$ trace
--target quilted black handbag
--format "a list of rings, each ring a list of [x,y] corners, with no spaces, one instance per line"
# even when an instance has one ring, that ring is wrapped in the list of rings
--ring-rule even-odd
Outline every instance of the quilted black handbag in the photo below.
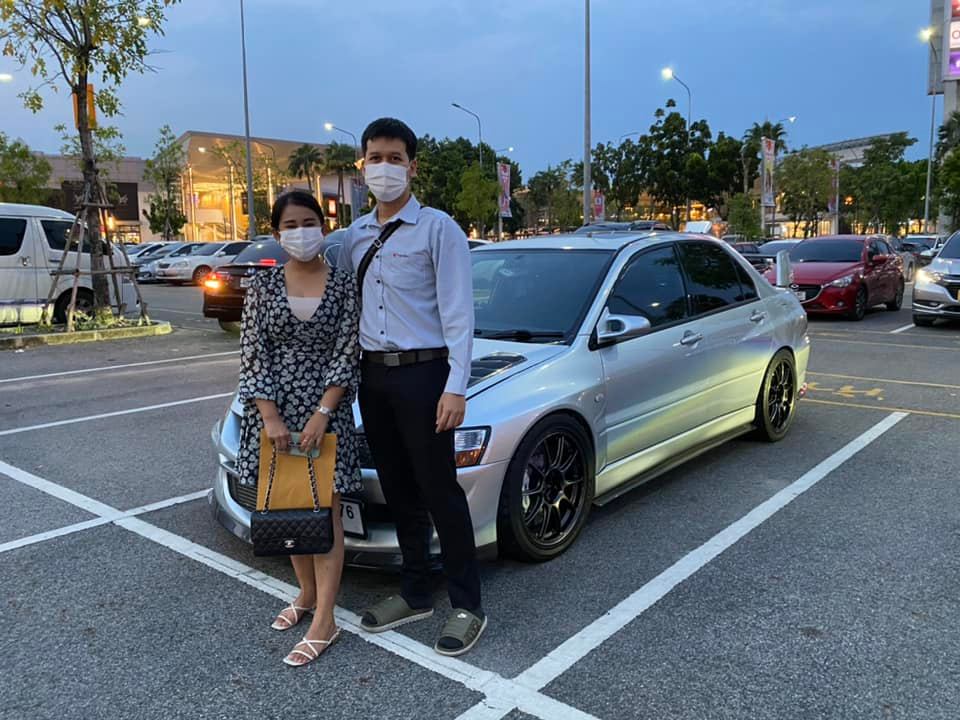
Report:
[[[307,459],[314,509],[300,509],[270,510],[270,496],[276,469],[277,449],[273,446],[267,491],[263,510],[256,510],[251,515],[251,537],[255,556],[273,556],[315,554],[325,554],[333,548],[333,521],[331,508],[319,506],[316,474],[312,458]]]

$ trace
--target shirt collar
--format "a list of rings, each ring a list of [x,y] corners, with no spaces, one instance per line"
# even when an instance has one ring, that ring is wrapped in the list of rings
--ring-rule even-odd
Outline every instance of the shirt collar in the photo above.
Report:
[[[407,203],[389,220],[398,219],[402,220],[406,224],[417,224],[421,205],[412,193]],[[375,206],[368,217],[368,221],[365,223],[366,227],[381,227],[378,217],[378,210]]]

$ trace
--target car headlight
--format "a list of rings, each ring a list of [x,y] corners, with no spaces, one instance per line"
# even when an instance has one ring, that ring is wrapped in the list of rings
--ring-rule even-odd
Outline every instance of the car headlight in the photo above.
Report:
[[[921,269],[916,272],[916,282],[919,284],[923,283],[928,284],[937,284],[941,283],[943,276],[940,272],[931,272],[927,270]]]
[[[185,261],[180,261],[173,263],[171,267],[185,267],[189,264]]]
[[[853,283],[855,279],[855,275],[851,274],[837,279],[827,284],[831,287],[845,288],[849,286]]]
[[[490,428],[462,428],[456,430],[454,434],[455,454],[457,467],[470,467],[479,465],[485,451],[490,432]]]

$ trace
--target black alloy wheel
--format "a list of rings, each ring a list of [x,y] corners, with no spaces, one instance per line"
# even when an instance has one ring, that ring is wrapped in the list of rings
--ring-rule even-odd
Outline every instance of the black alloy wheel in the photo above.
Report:
[[[498,536],[502,550],[521,561],[542,562],[558,556],[572,544],[584,526],[594,498],[594,456],[589,437],[581,425],[570,416],[558,415],[546,418],[535,426],[522,441],[509,465],[502,490],[498,515]]]
[[[905,289],[905,283],[901,280],[898,284],[898,288],[896,293],[894,299],[886,303],[886,308],[890,311],[899,311],[902,307]]]
[[[850,319],[857,321],[862,321],[865,317],[868,306],[868,296],[866,287],[861,285],[857,292],[854,305],[849,314]]]
[[[786,349],[781,349],[775,354],[768,367],[764,377],[757,403],[755,423],[761,438],[769,442],[778,442],[786,436],[794,420],[798,394],[795,362],[792,353]]]

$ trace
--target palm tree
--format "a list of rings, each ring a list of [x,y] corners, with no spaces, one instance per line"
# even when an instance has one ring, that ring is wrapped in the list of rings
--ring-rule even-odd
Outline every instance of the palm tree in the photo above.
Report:
[[[325,174],[336,174],[338,178],[338,226],[346,225],[345,208],[345,189],[344,176],[346,172],[356,169],[356,162],[357,158],[354,146],[340,143],[333,142],[326,147],[321,168]]]
[[[772,123],[768,120],[763,123],[754,123],[752,127],[746,131],[743,137],[743,141],[759,148],[763,136],[774,140],[777,153],[781,154],[787,150],[786,138],[787,132],[782,122]]]
[[[951,150],[960,145],[960,112],[955,112],[945,119],[943,125],[939,128],[937,148],[937,163],[942,162],[944,158]]]
[[[310,192],[313,193],[313,177],[320,169],[324,161],[324,154],[318,146],[308,144],[304,144],[294,150],[289,157],[288,171],[293,177],[306,178]]]

